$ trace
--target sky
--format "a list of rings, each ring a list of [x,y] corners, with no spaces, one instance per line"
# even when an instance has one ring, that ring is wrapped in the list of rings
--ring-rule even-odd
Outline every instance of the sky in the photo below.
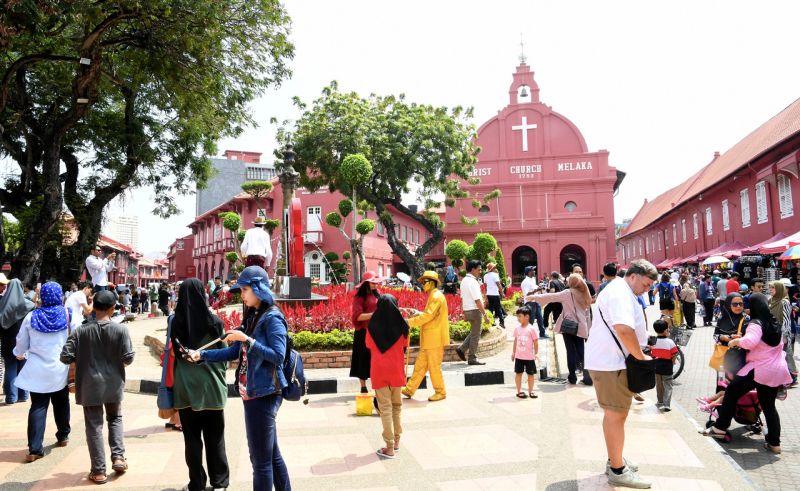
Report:
[[[541,101],[571,120],[581,131],[591,151],[607,149],[611,165],[628,173],[615,199],[615,221],[633,217],[643,203],[685,179],[712,160],[715,151],[723,152],[800,97],[800,65],[797,61],[797,20],[800,16],[800,1],[739,1],[675,0],[668,2],[612,1],[363,1],[295,0],[286,4],[293,23],[291,38],[296,48],[295,58],[289,62],[293,77],[250,104],[258,125],[236,139],[219,141],[219,153],[231,149],[263,152],[262,162],[270,162],[276,142],[269,118],[296,119],[299,115],[290,102],[294,95],[310,103],[330,81],[337,80],[341,90],[388,95],[405,93],[408,101],[447,106],[473,106],[476,128],[508,104],[507,93],[520,52],[520,37],[524,39],[526,55],[540,89]],[[114,204],[110,212],[138,215],[140,223],[140,250],[146,253],[164,252],[173,240],[190,232],[186,226],[194,219],[194,195],[176,199],[183,213],[167,220],[152,216],[152,190],[140,189],[125,194],[124,205]]]

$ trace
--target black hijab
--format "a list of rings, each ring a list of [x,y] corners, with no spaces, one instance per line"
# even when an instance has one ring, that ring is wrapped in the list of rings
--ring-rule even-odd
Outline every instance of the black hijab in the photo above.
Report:
[[[368,330],[373,340],[381,353],[385,353],[389,349],[403,336],[408,337],[409,333],[409,327],[398,308],[396,298],[389,294],[384,294],[379,297],[376,309],[371,318],[368,325]]]
[[[750,308],[751,322],[757,322],[762,328],[762,336],[761,340],[768,345],[774,347],[778,345],[782,340],[781,326],[779,325],[770,311],[768,299],[766,295],[759,293],[753,293],[750,297]]]
[[[191,278],[183,281],[180,287],[172,325],[171,337],[179,339],[186,348],[195,349],[202,346],[204,338],[208,337],[217,338],[222,335],[222,325],[218,318],[212,314],[207,305],[203,285],[197,278]]]
[[[729,293],[725,299],[724,303],[721,307],[721,315],[718,321],[714,334],[719,335],[726,335],[731,336],[737,333],[740,320],[744,317],[744,309],[742,309],[742,313],[738,314],[733,313],[731,306],[732,301],[737,298],[743,301],[743,297],[738,293]],[[744,326],[743,324],[742,334],[744,334]]]

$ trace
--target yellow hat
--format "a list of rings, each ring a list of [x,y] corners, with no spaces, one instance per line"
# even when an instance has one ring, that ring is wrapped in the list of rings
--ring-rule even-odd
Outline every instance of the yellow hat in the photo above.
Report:
[[[435,281],[438,286],[439,282],[439,278],[438,274],[434,271],[425,271],[423,275],[419,277],[417,281],[421,282],[425,280],[430,280]]]

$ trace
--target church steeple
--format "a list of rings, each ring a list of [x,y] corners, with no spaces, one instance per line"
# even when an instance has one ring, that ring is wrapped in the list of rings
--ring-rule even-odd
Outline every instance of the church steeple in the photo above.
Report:
[[[513,105],[535,103],[540,103],[538,85],[534,79],[534,73],[526,63],[526,58],[523,51],[520,55],[520,64],[517,66],[516,71],[513,75],[513,80],[509,90],[509,104]]]

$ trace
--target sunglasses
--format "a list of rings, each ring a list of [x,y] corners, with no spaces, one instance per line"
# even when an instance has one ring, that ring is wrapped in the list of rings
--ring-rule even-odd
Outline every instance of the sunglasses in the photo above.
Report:
[[[742,302],[733,302],[732,301],[731,306],[742,306],[745,304]]]

